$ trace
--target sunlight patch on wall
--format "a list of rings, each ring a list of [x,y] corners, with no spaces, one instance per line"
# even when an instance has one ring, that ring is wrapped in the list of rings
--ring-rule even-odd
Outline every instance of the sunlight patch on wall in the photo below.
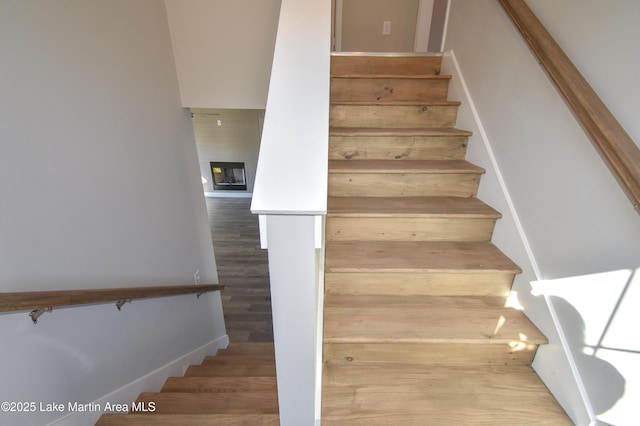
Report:
[[[551,310],[555,312],[560,330],[568,346],[591,406],[599,421],[617,425],[627,424],[637,417],[637,402],[640,398],[640,373],[637,366],[640,361],[640,334],[637,329],[640,322],[640,310],[636,309],[640,301],[640,269],[625,269],[596,274],[532,282],[532,294],[545,297]]]

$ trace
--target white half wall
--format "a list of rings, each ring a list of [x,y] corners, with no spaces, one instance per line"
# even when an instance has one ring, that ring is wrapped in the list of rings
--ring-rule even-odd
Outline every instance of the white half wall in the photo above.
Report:
[[[280,0],[165,0],[183,107],[198,108],[220,108],[265,109],[280,6]]]
[[[190,117],[181,106],[164,4],[156,0],[70,0],[63,2],[8,0],[0,2],[0,94],[0,288],[1,292],[187,284],[193,284],[196,270],[205,284],[218,282]],[[211,342],[226,336],[219,292],[196,299],[195,295],[134,301],[118,311],[113,304],[57,309],[42,316],[34,326],[25,312],[0,314],[0,378],[0,401],[69,402],[88,403],[97,400]],[[0,413],[1,424],[47,424],[69,412],[37,412],[27,413]]]

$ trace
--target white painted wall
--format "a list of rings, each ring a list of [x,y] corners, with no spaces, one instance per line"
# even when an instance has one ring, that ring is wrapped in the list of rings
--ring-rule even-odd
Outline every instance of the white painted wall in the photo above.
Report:
[[[279,13],[280,0],[165,0],[183,106],[197,108],[230,108],[265,109]]]
[[[157,0],[69,0],[64,2],[7,0],[0,3],[0,94],[0,291],[16,291],[191,284],[198,269],[204,282],[217,282],[217,277],[197,161],[194,137],[188,113],[181,107],[164,5]],[[0,315],[0,378],[0,401],[69,402],[93,402],[144,376],[166,366],[180,370],[183,355],[224,344],[225,332],[219,294],[211,294],[199,299],[189,296],[138,301],[125,305],[120,313],[113,305],[60,309],[41,317],[35,326],[24,312]],[[0,413],[1,424],[45,424],[68,413],[35,413],[15,415]],[[149,383],[142,380],[125,392],[110,394],[114,399],[131,397]],[[66,418],[66,424],[90,424],[96,416],[79,419]]]
[[[416,31],[416,19],[418,15],[418,0],[342,0],[342,13],[341,50],[349,52],[361,51],[370,52],[410,52],[414,50],[414,46]],[[383,35],[383,21],[391,21],[391,31],[389,35]]]
[[[539,351],[534,366],[576,422],[581,425],[595,420],[618,424],[630,424],[629,409],[637,414],[638,378],[626,374],[637,356],[631,348],[637,347],[638,339],[632,322],[619,320],[621,309],[634,303],[633,280],[613,285],[605,278],[616,271],[635,271],[640,265],[640,219],[550,82],[497,3],[492,0],[463,1],[452,0],[445,49],[455,54],[482,127],[487,148],[478,149],[478,133],[470,142],[469,159],[490,170],[478,196],[509,215],[497,225],[495,241],[499,247],[521,264],[525,272],[514,285],[526,312],[549,337],[551,344]],[[632,43],[640,37],[638,3],[630,0],[616,2],[580,1],[555,2],[543,1],[529,2],[552,33],[637,142],[640,129],[637,119],[639,89],[635,83],[640,67],[637,55],[624,53],[633,51]],[[591,317],[603,311],[615,327],[616,333],[628,335],[626,345],[607,337],[614,327],[600,329],[602,336],[595,350],[586,339],[575,339],[575,331],[596,323]],[[572,287],[563,293],[535,281],[595,275],[600,280],[597,286]],[[612,305],[599,303],[608,290],[614,294]],[[490,176],[495,172],[503,177],[504,189]],[[618,401],[610,395],[621,395],[621,375],[627,391]],[[469,126],[462,112],[458,127]],[[587,297],[590,302],[578,301],[578,296]]]
[[[244,162],[247,185],[247,191],[237,191],[220,190],[216,191],[221,196],[232,196],[244,192],[250,197],[254,184],[260,143],[261,129],[261,122],[264,118],[264,110],[228,109],[191,109],[193,116],[192,120],[198,154],[201,176],[208,181],[202,185],[206,192],[213,192],[213,177],[211,171],[210,162]]]

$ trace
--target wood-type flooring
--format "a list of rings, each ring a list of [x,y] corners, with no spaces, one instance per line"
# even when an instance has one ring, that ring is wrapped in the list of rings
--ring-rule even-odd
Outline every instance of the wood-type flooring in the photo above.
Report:
[[[273,335],[267,250],[260,249],[258,217],[250,212],[251,198],[207,198],[206,202],[219,279],[226,287],[222,292],[222,300],[227,332],[231,343],[248,342],[273,342]]]

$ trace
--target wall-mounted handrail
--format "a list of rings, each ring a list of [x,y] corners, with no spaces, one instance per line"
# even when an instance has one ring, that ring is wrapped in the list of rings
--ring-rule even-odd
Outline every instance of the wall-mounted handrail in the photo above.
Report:
[[[198,295],[208,292],[225,289],[223,284],[207,284],[205,285],[183,285],[123,288],[86,289],[72,290],[37,291],[25,292],[12,292],[0,293],[0,312],[4,312],[24,310],[30,310],[43,312],[48,311],[55,307],[117,302],[118,310],[125,301],[129,301],[133,299],[150,298],[171,296],[194,293]],[[30,316],[35,321],[40,314]]]
[[[563,96],[566,102],[633,204],[636,210],[640,211],[640,148],[630,137],[540,21],[523,0],[498,0],[537,58],[557,88]]]

